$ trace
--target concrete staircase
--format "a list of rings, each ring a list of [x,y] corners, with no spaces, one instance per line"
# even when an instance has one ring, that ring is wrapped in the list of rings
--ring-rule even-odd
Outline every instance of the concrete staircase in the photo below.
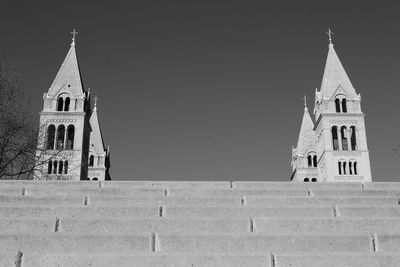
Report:
[[[121,182],[52,182],[30,181],[0,181],[0,266],[42,267],[47,266],[153,266],[248,266],[252,267],[325,266],[400,266],[400,183],[375,183],[361,184],[327,183],[237,182],[157,182],[143,181]]]

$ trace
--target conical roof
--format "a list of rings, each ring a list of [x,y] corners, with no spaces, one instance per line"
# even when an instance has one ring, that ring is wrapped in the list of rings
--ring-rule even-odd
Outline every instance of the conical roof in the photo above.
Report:
[[[92,130],[90,134],[90,145],[93,150],[98,154],[100,154],[104,153],[105,149],[103,139],[99,122],[97,114],[97,107],[95,106],[93,110],[92,114],[90,118],[90,123]]]
[[[297,144],[297,155],[304,155],[307,151],[309,147],[312,143],[315,137],[315,133],[313,129],[314,128],[314,124],[312,120],[308,111],[307,107],[305,105],[304,112],[304,113],[301,126]]]
[[[320,92],[324,98],[331,98],[338,88],[341,87],[349,94],[356,95],[355,90],[340,60],[337,55],[332,43],[329,45],[329,49],[326,63],[322,81]]]
[[[75,47],[75,43],[73,42],[54,80],[48,92],[49,95],[57,95],[60,91],[64,90],[69,92],[75,95],[82,95],[84,92],[78,61],[76,54]]]

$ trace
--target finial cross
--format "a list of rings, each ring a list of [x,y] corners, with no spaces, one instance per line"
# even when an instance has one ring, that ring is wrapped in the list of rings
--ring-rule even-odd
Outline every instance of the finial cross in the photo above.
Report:
[[[307,106],[307,98],[305,94],[303,98],[304,102],[304,106]]]
[[[94,106],[96,107],[97,106],[97,102],[99,99],[96,95],[94,98]]]
[[[327,34],[329,39],[329,43],[332,44],[332,36],[334,33],[330,30],[332,29],[328,28],[328,32],[325,33]]]
[[[74,45],[76,38],[76,36],[78,33],[75,28],[74,28],[72,32],[69,33],[71,33],[73,37],[72,38],[72,42]]]

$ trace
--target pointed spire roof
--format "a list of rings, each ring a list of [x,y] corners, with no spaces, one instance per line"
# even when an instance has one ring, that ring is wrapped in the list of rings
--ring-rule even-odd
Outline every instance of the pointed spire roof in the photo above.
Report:
[[[97,112],[97,105],[95,105],[91,116],[90,119],[90,123],[92,130],[90,134],[90,141],[91,147],[97,154],[101,154],[105,152],[105,149],[103,139],[99,122]]]
[[[48,91],[48,95],[56,95],[62,91],[67,91],[75,95],[82,95],[84,92],[80,70],[76,54],[75,47],[75,40],[73,39],[71,46],[57,74],[53,82]]]
[[[340,86],[349,94],[356,95],[356,92],[349,78],[346,73],[342,64],[336,53],[336,52],[332,43],[329,44],[329,49],[326,63],[323,77],[320,92],[324,98],[330,98],[336,91]]]
[[[304,113],[301,126],[297,144],[297,155],[304,155],[307,151],[307,150],[313,141],[315,137],[315,134],[313,128],[314,128],[314,124],[311,118],[306,105],[305,105],[304,109]]]

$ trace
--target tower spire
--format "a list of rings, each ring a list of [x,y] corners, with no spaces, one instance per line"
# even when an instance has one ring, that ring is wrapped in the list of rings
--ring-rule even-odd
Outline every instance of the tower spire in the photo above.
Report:
[[[71,45],[75,45],[76,37],[76,36],[78,33],[75,28],[74,28],[72,32],[70,32],[72,35],[72,41]]]
[[[332,40],[332,36],[334,33],[330,30],[332,29],[328,28],[328,32],[325,33],[328,35],[329,43],[331,45],[333,45]]]

